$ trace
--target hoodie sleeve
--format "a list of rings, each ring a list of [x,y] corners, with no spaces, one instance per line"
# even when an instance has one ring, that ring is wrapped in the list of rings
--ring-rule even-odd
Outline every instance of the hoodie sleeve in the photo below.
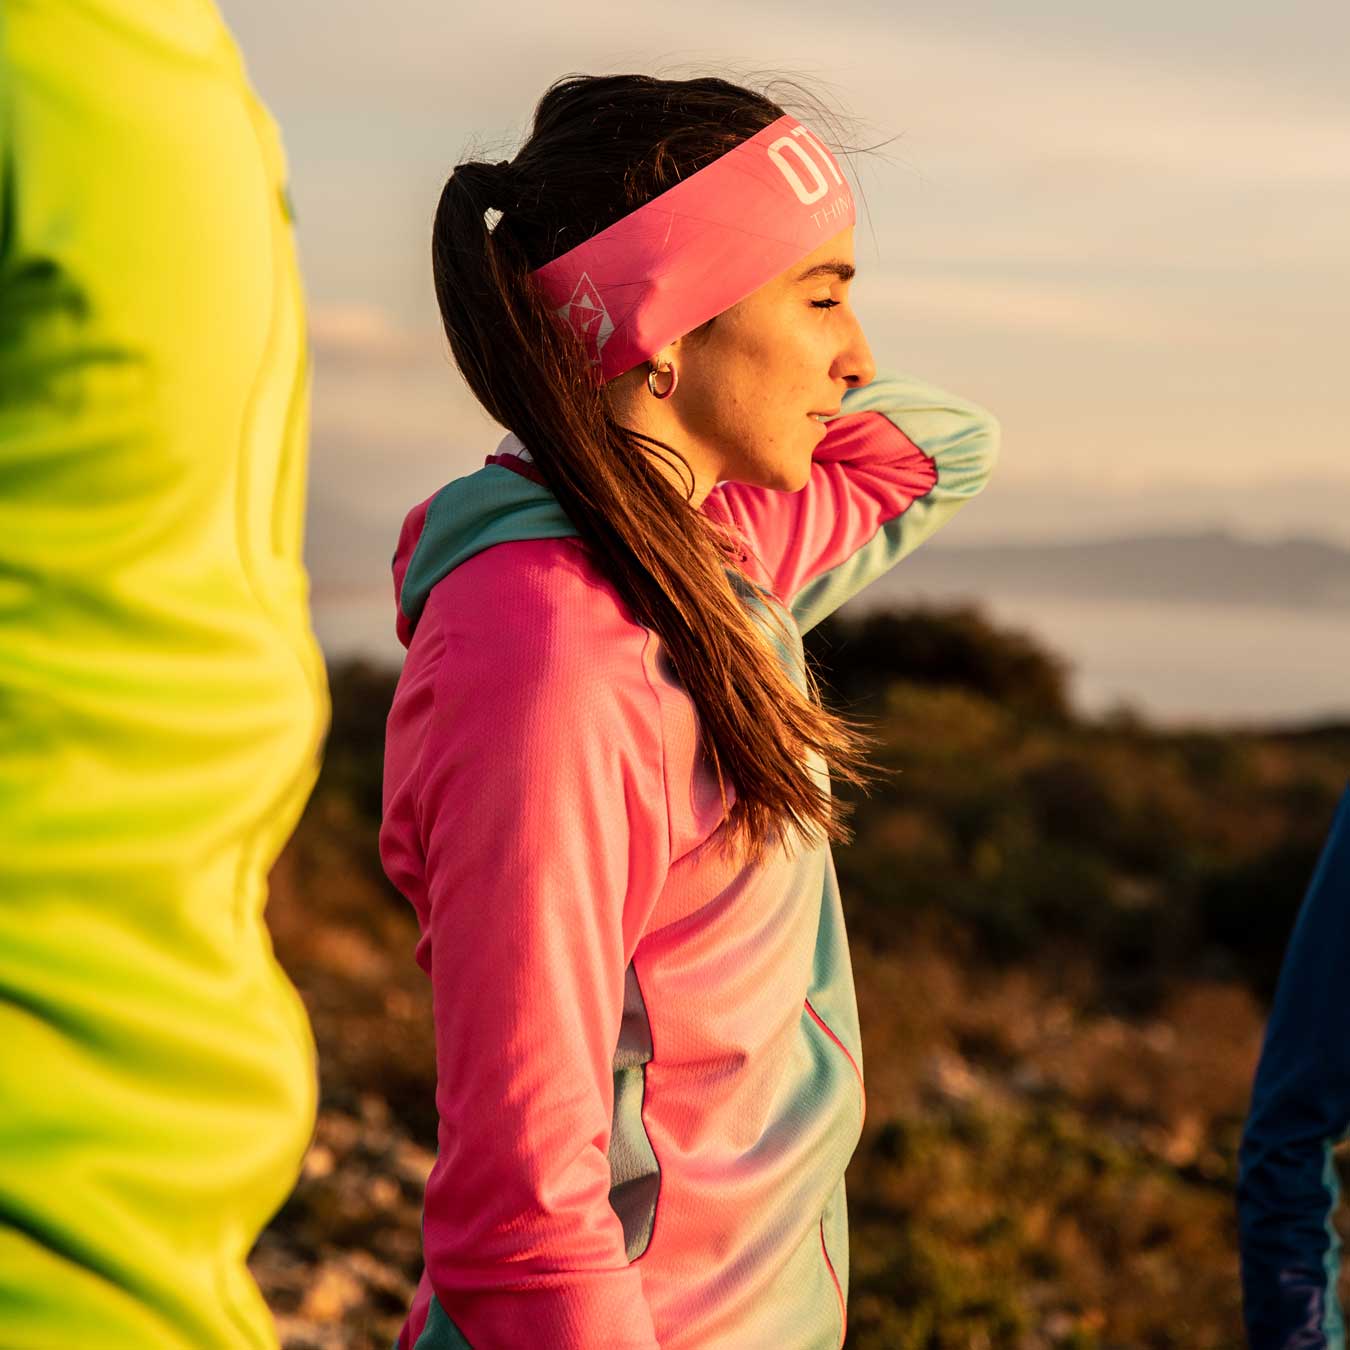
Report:
[[[563,603],[541,602],[525,569],[508,616],[501,609],[499,588],[481,586],[480,556],[463,566],[423,742],[413,798],[425,864],[426,905],[418,958],[432,979],[437,1069],[438,1156],[426,1188],[423,1228],[425,1268],[435,1301],[427,1326],[451,1325],[473,1346],[549,1345],[565,1349],[657,1350],[639,1269],[628,1264],[621,1220],[611,1206],[608,1152],[614,1101],[613,1060],[622,1021],[626,967],[669,868],[669,827],[657,699],[642,661],[645,632],[627,623],[597,636],[592,616],[606,601],[580,582]],[[491,643],[470,639],[492,630]]]
[[[792,493],[729,481],[715,489],[759,560],[777,596],[790,608],[802,633],[810,629],[913,551],[984,487],[996,462],[1001,428],[994,416],[975,404],[909,376],[886,374],[847,392],[814,455],[809,480],[803,489]]]
[[[1347,787],[1298,915],[1283,962],[1253,1086],[1252,1099],[1239,1150],[1237,1197],[1244,1317],[1252,1350],[1334,1350],[1345,1345],[1341,1303],[1337,1291],[1341,1244],[1331,1219],[1341,1194],[1331,1149],[1350,1131],[1350,1040],[1344,1035],[1344,971],[1350,956],[1350,791]]]

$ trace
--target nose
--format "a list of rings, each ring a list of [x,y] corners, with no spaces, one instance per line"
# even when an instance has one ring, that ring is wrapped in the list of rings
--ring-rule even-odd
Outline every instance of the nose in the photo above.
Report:
[[[845,345],[836,357],[832,374],[836,379],[843,378],[851,388],[869,384],[876,377],[876,368],[870,348],[860,322],[855,314],[849,327]]]

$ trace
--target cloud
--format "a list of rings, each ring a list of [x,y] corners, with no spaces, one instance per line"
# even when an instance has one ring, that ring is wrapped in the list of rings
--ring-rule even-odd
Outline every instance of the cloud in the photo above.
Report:
[[[923,152],[922,170],[940,181],[952,176],[960,160],[1004,168],[992,188],[1005,193],[1011,180],[1049,189],[1068,181],[1133,192],[1147,179],[1187,188],[1317,185],[1344,193],[1350,170],[1350,107],[1347,102],[1261,84],[1258,98],[1247,67],[1201,70],[1127,59],[1106,48],[1049,49],[960,31],[899,28],[889,41],[874,42],[868,54],[850,60],[850,85],[858,90],[858,109],[875,118],[881,115],[907,133],[905,145]],[[896,60],[903,60],[904,78],[897,96],[893,84]]]
[[[1182,342],[1204,343],[1213,350],[1250,347],[1250,335],[1166,292],[1125,283],[1109,284],[1096,279],[1065,284],[991,274],[968,276],[917,273],[912,275],[859,276],[854,299],[863,318],[874,314],[887,325],[902,317],[905,322],[1015,335],[1030,334],[1155,345]]]
[[[676,10],[645,13],[642,26],[615,24],[612,6],[527,4],[509,24],[493,7],[446,6],[441,0],[404,0],[399,23],[383,27],[373,42],[366,5],[308,0],[281,7],[237,0],[226,11],[240,15],[244,32],[285,29],[304,44],[305,62],[296,64],[293,41],[272,42],[285,67],[262,72],[291,98],[297,86],[340,116],[368,123],[372,107],[443,134],[447,160],[474,136],[492,145],[521,132],[544,85],[568,71],[643,70],[678,76],[689,66],[735,78],[762,70],[798,74],[887,135],[904,131],[919,168],[939,181],[950,175],[954,157],[1108,186],[1121,175],[1182,179],[1192,185],[1314,184],[1343,189],[1350,169],[1350,108],[1345,100],[1251,71],[1260,54],[1218,48],[1208,67],[1168,48],[1165,30],[1144,50],[1077,38],[1068,27],[1058,45],[990,19],[978,23],[868,12],[866,6],[792,9],[712,0],[688,0]],[[685,45],[690,33],[701,34],[700,46]]]
[[[441,361],[445,359],[442,348],[426,335],[419,333],[400,323],[387,310],[375,305],[351,301],[331,301],[311,306],[309,313],[309,338],[316,358],[323,362],[372,364]]]

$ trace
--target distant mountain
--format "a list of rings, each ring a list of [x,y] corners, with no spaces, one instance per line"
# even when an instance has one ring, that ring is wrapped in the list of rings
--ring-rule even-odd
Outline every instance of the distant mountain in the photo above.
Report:
[[[1223,529],[1247,538],[1324,540],[1350,549],[1350,465],[1340,474],[1285,473],[1263,480],[1229,481],[1212,472],[1202,477],[1115,487],[1077,477],[1069,479],[1013,473],[1014,462],[998,468],[991,482],[943,533],[942,546],[954,540],[983,545],[1110,540],[1161,533],[1190,536]]]
[[[1139,534],[1089,542],[1029,544],[1023,541],[946,547],[939,532],[866,591],[867,603],[913,596],[916,590],[939,596],[960,593],[973,596],[1016,595],[1249,604],[1320,610],[1344,608],[1350,620],[1350,550],[1319,540],[1291,538],[1270,542],[1244,540],[1225,530],[1215,529],[1187,534]]]
[[[1292,537],[1270,542],[1246,540],[1220,527],[1186,533],[1122,534],[1094,541],[1029,543],[1022,539],[966,545],[951,543],[939,532],[858,598],[867,606],[911,599],[917,590],[937,597],[1018,595],[1249,604],[1324,611],[1343,607],[1350,620],[1350,549],[1320,540]],[[311,499],[304,554],[316,591],[382,590],[390,586],[390,563],[402,519],[374,520],[341,503],[315,495]]]

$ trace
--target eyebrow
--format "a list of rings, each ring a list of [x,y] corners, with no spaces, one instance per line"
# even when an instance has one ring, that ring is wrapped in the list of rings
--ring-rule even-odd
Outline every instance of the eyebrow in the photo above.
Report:
[[[818,264],[808,269],[795,278],[796,282],[800,282],[824,275],[835,275],[842,281],[850,281],[856,274],[856,268],[852,264],[842,261],[836,260]]]

